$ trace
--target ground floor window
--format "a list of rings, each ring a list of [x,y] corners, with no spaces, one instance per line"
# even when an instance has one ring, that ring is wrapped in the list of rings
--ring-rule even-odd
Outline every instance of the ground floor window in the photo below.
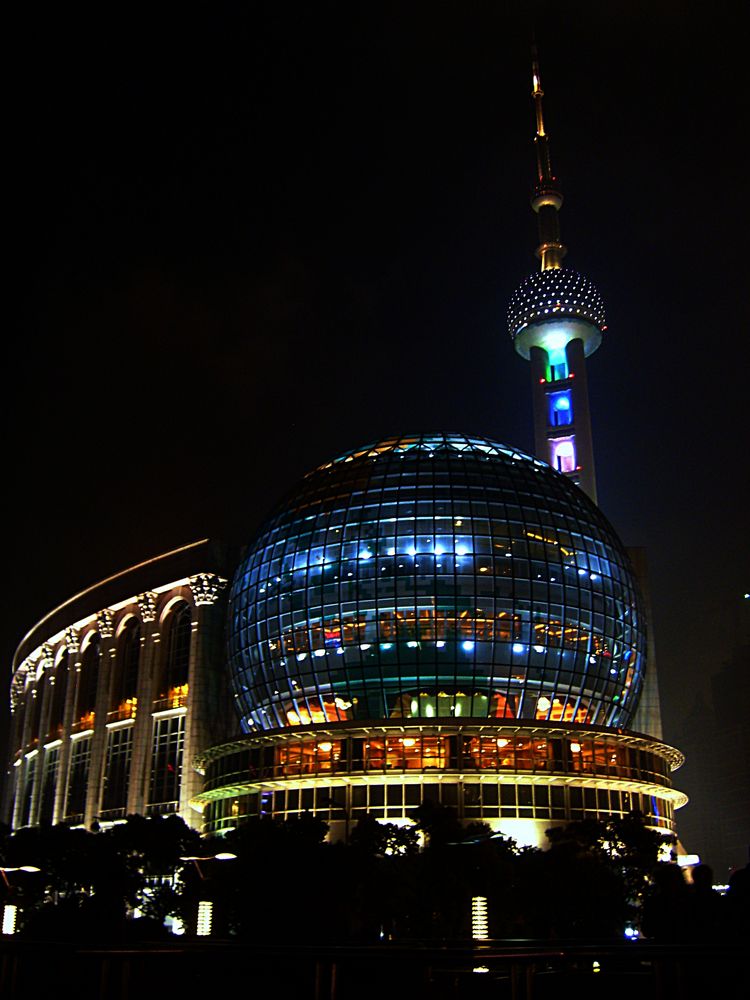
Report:
[[[182,771],[185,733],[185,714],[180,715],[154,719],[153,732],[150,788],[149,797],[149,812],[169,812],[169,804],[178,804]]]

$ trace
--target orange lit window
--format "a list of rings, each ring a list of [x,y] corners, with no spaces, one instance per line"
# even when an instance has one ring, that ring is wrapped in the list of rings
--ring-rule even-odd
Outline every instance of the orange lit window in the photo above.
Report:
[[[328,722],[343,721],[351,718],[353,703],[342,697],[336,697],[331,699],[309,698],[301,698],[297,701],[285,703],[282,708],[289,726],[297,726]]]

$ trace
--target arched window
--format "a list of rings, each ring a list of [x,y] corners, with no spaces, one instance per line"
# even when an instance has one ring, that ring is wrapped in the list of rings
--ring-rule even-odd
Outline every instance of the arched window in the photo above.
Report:
[[[157,701],[170,700],[170,707],[177,707],[182,704],[187,693],[192,625],[192,616],[190,606],[182,601],[173,610],[168,620],[165,639],[163,646],[163,656],[156,695]]]
[[[574,472],[576,468],[575,447],[571,438],[553,440],[551,443],[552,457],[552,466],[560,472]]]
[[[48,726],[48,734],[56,737],[62,735],[68,675],[68,652],[64,651],[55,668],[51,683],[53,683],[52,702]]]
[[[79,728],[88,728],[93,727],[100,656],[100,635],[96,632],[87,644],[83,653],[78,681],[78,686],[74,719],[74,724]]]
[[[554,393],[549,395],[549,423],[554,426],[561,426],[573,424],[573,415],[571,395],[569,391]]]
[[[139,621],[134,617],[127,620],[119,639],[115,662],[115,666],[110,689],[109,714],[117,714],[118,718],[128,718],[135,715],[141,640],[141,630]]]
[[[44,680],[40,679],[34,687],[29,689],[27,693],[27,709],[31,714],[30,740],[33,742],[38,741],[40,725],[44,686]]]

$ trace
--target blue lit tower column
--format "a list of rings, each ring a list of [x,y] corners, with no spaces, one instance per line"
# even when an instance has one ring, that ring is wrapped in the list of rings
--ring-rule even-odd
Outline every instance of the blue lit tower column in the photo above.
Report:
[[[535,145],[537,164],[536,179],[531,203],[538,220],[539,243],[536,253],[541,263],[541,270],[525,279],[511,298],[508,314],[509,329],[518,353],[531,362],[536,455],[576,482],[596,503],[596,485],[585,359],[598,348],[606,327],[602,299],[592,282],[586,277],[561,265],[567,250],[560,238],[559,213],[563,200],[557,178],[552,174],[548,138],[543,121],[542,92],[537,61],[533,56],[533,95],[536,121]]]

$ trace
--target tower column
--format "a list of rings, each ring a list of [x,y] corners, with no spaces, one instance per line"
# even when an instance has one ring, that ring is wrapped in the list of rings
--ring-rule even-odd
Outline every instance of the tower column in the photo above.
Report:
[[[550,452],[548,438],[548,426],[546,381],[549,367],[549,359],[547,351],[537,345],[530,348],[534,429],[535,455],[543,461],[550,463]]]
[[[580,338],[575,338],[567,343],[565,350],[568,364],[574,418],[577,474],[579,485],[596,504],[597,496],[592,433],[589,406],[584,344]]]

